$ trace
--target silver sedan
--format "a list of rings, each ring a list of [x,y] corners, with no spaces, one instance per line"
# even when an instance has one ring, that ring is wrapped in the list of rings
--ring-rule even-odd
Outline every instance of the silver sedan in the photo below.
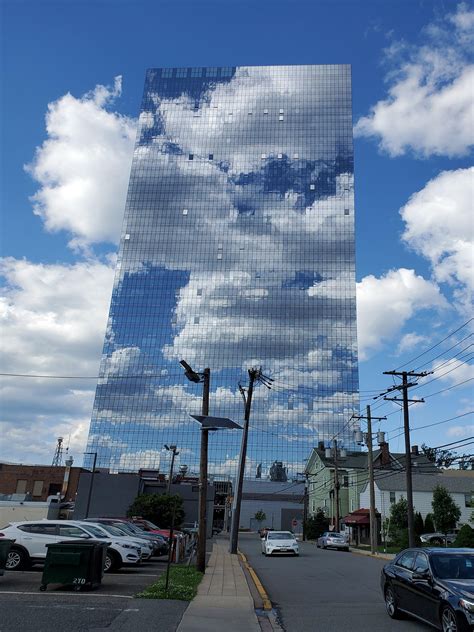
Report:
[[[341,549],[345,551],[349,551],[349,545],[344,535],[340,533],[336,532],[325,532],[322,536],[318,538],[317,543],[317,547],[325,549],[328,548],[332,548]]]

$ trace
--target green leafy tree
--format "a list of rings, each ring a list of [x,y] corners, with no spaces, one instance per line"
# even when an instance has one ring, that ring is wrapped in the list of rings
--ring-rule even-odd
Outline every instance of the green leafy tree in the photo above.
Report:
[[[414,528],[416,535],[420,535],[424,533],[424,524],[422,516],[420,512],[416,512],[414,518]]]
[[[162,528],[170,528],[172,520],[173,510],[174,508],[174,525],[176,529],[182,524],[185,514],[183,507],[183,501],[181,497],[177,495],[160,494],[142,494],[137,496],[127,512],[128,517],[139,516],[149,520]]]
[[[260,510],[255,513],[254,518],[260,523],[266,520],[266,516],[265,512],[262,511],[264,510]]]
[[[435,527],[432,514],[428,513],[425,518],[424,529],[424,533],[431,533],[435,532]]]
[[[325,531],[328,531],[329,527],[329,520],[322,508],[318,508],[314,515],[310,516],[306,522],[305,527],[306,537],[310,540],[314,540],[321,536]]]
[[[445,534],[451,529],[455,528],[457,522],[461,515],[461,510],[452,498],[447,489],[440,485],[437,485],[434,489],[432,502],[433,516],[436,527],[439,531]]]
[[[474,530],[467,524],[462,526],[456,538],[454,545],[456,547],[465,547],[474,548]]]

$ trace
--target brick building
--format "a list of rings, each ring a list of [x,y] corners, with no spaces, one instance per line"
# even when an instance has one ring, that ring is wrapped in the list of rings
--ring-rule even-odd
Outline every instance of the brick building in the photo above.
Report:
[[[60,494],[64,500],[75,500],[80,473],[88,470],[78,467],[16,464],[0,463],[0,495],[7,496],[18,494],[37,501],[46,501],[49,496]]]

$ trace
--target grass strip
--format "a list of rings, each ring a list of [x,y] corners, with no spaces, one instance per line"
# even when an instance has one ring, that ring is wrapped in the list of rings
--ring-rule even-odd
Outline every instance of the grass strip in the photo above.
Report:
[[[195,597],[199,585],[204,575],[192,566],[172,566],[170,570],[168,590],[165,594],[165,587],[166,575],[164,572],[157,582],[149,586],[142,592],[136,595],[137,598],[154,599],[170,599],[190,601]]]

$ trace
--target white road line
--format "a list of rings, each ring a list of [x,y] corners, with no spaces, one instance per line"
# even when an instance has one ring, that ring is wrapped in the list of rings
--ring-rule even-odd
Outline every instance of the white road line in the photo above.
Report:
[[[15,591],[0,591],[0,594],[32,595],[41,596],[47,595],[60,596],[78,596],[82,598],[85,597],[98,597],[107,598],[112,597],[128,599],[134,599],[134,596],[129,595],[109,594],[101,594],[85,592],[79,592],[51,591],[37,592]]]

